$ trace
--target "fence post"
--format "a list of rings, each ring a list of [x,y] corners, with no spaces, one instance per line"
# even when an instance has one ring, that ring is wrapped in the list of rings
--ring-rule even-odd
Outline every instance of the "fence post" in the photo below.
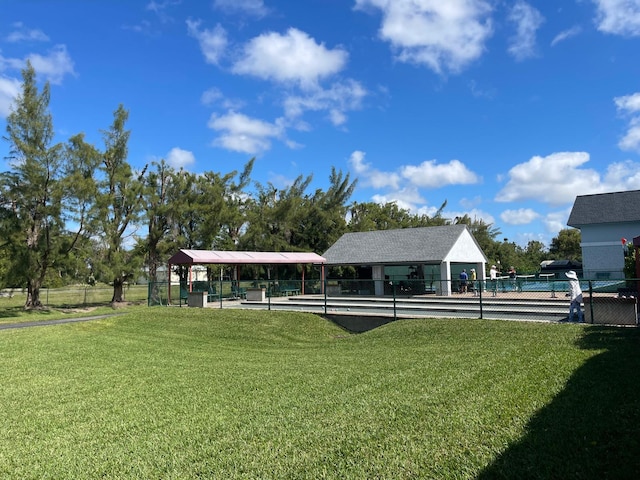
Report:
[[[593,285],[592,280],[589,280],[589,305],[591,317],[591,324],[595,323],[594,320],[593,298]]]
[[[393,317],[395,322],[397,319],[397,315],[396,296],[396,284],[393,282],[391,282],[393,295],[393,308],[394,315]]]
[[[327,288],[328,282],[327,278],[324,278],[323,281],[324,302],[324,313],[326,316],[327,312]]]
[[[268,280],[267,285],[267,289],[268,307],[269,312],[271,309],[271,294],[273,290],[272,287],[272,281],[270,280]]]

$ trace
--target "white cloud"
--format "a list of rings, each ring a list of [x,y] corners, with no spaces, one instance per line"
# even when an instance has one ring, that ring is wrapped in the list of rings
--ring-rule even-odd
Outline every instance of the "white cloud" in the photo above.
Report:
[[[567,228],[566,223],[569,217],[571,211],[571,207],[560,211],[547,213],[542,219],[542,222],[547,232],[555,235],[560,231]]]
[[[4,118],[8,116],[11,110],[11,106],[21,91],[21,81],[17,79],[0,76],[0,117]]]
[[[159,2],[152,0],[146,5],[146,10],[154,12],[158,18],[161,22],[166,23],[172,21],[173,19],[167,12],[171,7],[176,6],[181,4],[181,0],[166,0]]]
[[[61,84],[64,77],[67,74],[75,75],[74,64],[67,51],[66,46],[62,45],[57,45],[45,56],[38,54],[31,54],[27,57],[33,67],[38,75],[42,75],[53,84]]]
[[[540,215],[532,209],[528,208],[522,208],[515,210],[507,210],[503,211],[500,215],[501,220],[505,223],[509,225],[525,225],[530,223],[540,217]]]
[[[224,98],[222,93],[217,87],[212,87],[205,91],[201,96],[201,101],[204,105],[208,105],[213,104],[220,100]]]
[[[251,75],[263,79],[278,82],[296,84],[304,89],[315,88],[320,80],[340,72],[344,67],[348,58],[348,53],[341,48],[327,49],[323,44],[319,44],[306,33],[294,28],[290,28],[285,35],[273,32],[263,34],[251,40],[244,46],[242,56],[235,63],[232,68],[233,73]]]
[[[636,189],[640,189],[640,165],[629,161],[610,164],[603,175],[592,169],[580,168],[589,161],[589,154],[585,152],[558,152],[545,157],[535,156],[528,161],[514,166],[508,173],[509,180],[505,186],[496,196],[496,201],[505,202],[532,200],[552,205],[560,205],[574,202],[577,195]]]
[[[415,212],[424,201],[418,190],[421,187],[435,188],[453,184],[475,183],[479,180],[477,176],[471,172],[458,160],[454,160],[446,164],[437,165],[434,161],[427,161],[418,166],[407,165],[400,167],[398,172],[381,171],[372,167],[370,163],[365,162],[365,153],[361,151],[354,151],[349,158],[349,165],[358,177],[361,185],[378,189],[389,189],[393,192],[375,195],[376,202],[383,203],[382,199],[389,201],[395,201],[404,208],[409,208]]]
[[[10,33],[6,38],[7,41],[11,43],[24,42],[49,42],[49,37],[45,33],[38,29],[27,29],[21,22],[17,22],[12,26],[16,29]]]
[[[191,151],[184,150],[178,147],[173,147],[167,155],[167,162],[172,166],[177,169],[191,165],[195,163],[195,157]]]
[[[214,0],[214,7],[230,13],[243,13],[258,17],[263,17],[268,13],[268,9],[264,4],[263,0]]]
[[[330,88],[324,89],[320,88],[305,92],[303,95],[291,95],[285,99],[284,103],[285,115],[289,118],[296,118],[302,115],[306,111],[328,111],[331,122],[337,126],[344,124],[346,120],[345,112],[361,108],[362,99],[367,95],[367,91],[359,82],[352,80],[333,84]]]
[[[603,182],[604,190],[609,192],[614,191],[620,191],[640,189],[640,164],[629,160],[626,161],[614,163],[608,166],[604,176]]]
[[[479,177],[458,160],[452,160],[445,164],[439,164],[434,160],[428,160],[417,166],[409,165],[401,168],[401,176],[413,184],[420,187],[428,187],[433,188],[442,187],[447,185],[466,184],[473,184],[479,182]]]
[[[506,185],[496,196],[496,201],[503,202],[508,202],[524,200],[534,200],[555,205],[559,205],[573,201],[577,195],[597,192],[601,190],[600,176],[595,170],[579,168],[589,161],[589,154],[585,152],[560,152],[551,154],[546,157],[534,156],[529,161],[517,165],[510,169],[508,175],[509,179]]]
[[[372,196],[372,201],[381,205],[392,202],[397,204],[399,208],[411,211],[413,213],[420,211],[425,214],[433,215],[437,211],[437,207],[428,207],[424,205],[426,201],[422,195],[418,191],[415,187],[406,187],[387,194],[377,194]]]
[[[616,97],[614,101],[619,112],[624,115],[632,115],[627,132],[618,144],[619,148],[626,151],[635,151],[640,152],[640,93],[636,93],[634,94],[620,97]]]
[[[575,26],[567,30],[561,32],[555,36],[551,43],[551,46],[554,46],[563,41],[575,36],[579,35],[582,31],[581,27]]]
[[[414,189],[402,189],[386,195],[379,194],[371,196],[371,201],[383,205],[387,203],[395,203],[400,208],[411,211],[412,213],[416,213],[420,207],[417,206],[424,203],[425,199]],[[438,208],[428,208],[423,206],[421,211],[433,212],[432,214],[436,212]]]
[[[596,19],[599,30],[603,32],[608,33],[625,36],[640,36],[640,0],[593,0],[597,7],[597,15]]]
[[[201,21],[195,21],[190,19],[186,21],[189,35],[197,39],[203,54],[207,63],[218,65],[221,58],[225,52],[228,45],[227,34],[224,28],[219,23],[211,30],[206,29],[200,30]]]
[[[491,11],[491,4],[483,0],[356,0],[356,9],[365,10],[369,8],[381,10],[383,15],[382,23],[379,33],[380,38],[390,43],[399,61],[424,65],[441,74],[446,70],[455,73],[459,72],[482,55],[485,43],[493,32],[489,15]]]
[[[219,89],[215,87],[211,87],[201,94],[201,101],[203,105],[218,105],[222,106],[225,110],[239,110],[245,106],[245,102],[241,100],[237,99],[232,99],[225,97],[223,93]]]
[[[635,151],[640,152],[640,119],[635,119],[631,124],[629,128],[624,136],[620,141],[618,145],[622,150],[629,151]]]
[[[618,109],[624,113],[640,113],[640,93],[633,93],[635,94],[619,97],[614,98],[614,101]]]
[[[509,53],[514,56],[517,60],[523,60],[535,56],[536,32],[538,28],[542,25],[544,19],[539,11],[524,1],[518,1],[511,9],[508,15],[508,20],[516,25],[516,33],[510,40]]]
[[[243,114],[231,111],[222,116],[212,115],[207,125],[216,132],[222,132],[221,135],[214,140],[214,145],[230,150],[240,152],[251,154],[256,154],[268,150],[271,146],[271,139],[283,137],[284,129],[278,122],[272,123],[249,117]]]
[[[357,175],[363,180],[363,184],[367,186],[371,186],[375,188],[389,188],[398,189],[399,187],[400,178],[396,173],[388,172],[382,172],[371,167],[371,164],[364,162],[365,153],[361,151],[354,151],[349,158],[349,164]]]

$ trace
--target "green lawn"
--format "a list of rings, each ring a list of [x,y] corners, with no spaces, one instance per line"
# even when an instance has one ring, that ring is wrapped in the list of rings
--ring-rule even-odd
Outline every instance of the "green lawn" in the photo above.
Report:
[[[18,290],[13,291],[5,290],[5,294],[11,292],[11,296],[0,296],[0,325],[18,323],[44,321],[58,319],[83,317],[104,314],[115,313],[110,301],[113,295],[113,288],[108,286],[81,286],[75,287],[71,286],[66,288],[46,289],[41,290],[41,299],[44,309],[25,310],[26,292]],[[121,312],[131,310],[131,305],[147,304],[148,287],[144,285],[133,285],[125,287],[125,302],[116,309]]]
[[[559,324],[465,320],[403,320],[355,336],[315,315],[290,312],[162,308],[143,308],[105,320],[53,326],[0,331],[0,477],[17,479],[158,478],[342,478],[356,479],[455,478],[640,478],[640,330]]]

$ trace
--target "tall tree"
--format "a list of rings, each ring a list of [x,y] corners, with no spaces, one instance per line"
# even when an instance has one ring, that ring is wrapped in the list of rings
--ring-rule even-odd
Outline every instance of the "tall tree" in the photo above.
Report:
[[[314,194],[304,197],[303,205],[298,213],[295,222],[297,232],[296,239],[296,247],[302,250],[320,253],[326,251],[347,229],[346,216],[349,201],[358,181],[350,181],[350,174],[344,175],[333,167],[329,179],[330,185],[326,192],[318,188]]]
[[[114,113],[114,120],[110,128],[103,132],[105,150],[102,154],[101,172],[102,176],[98,183],[99,190],[96,199],[98,214],[97,232],[102,242],[96,266],[100,277],[113,283],[113,291],[112,302],[123,302],[123,284],[138,274],[143,260],[133,248],[133,232],[142,210],[143,180],[146,167],[139,173],[134,172],[127,159],[130,131],[124,129],[129,113],[121,104]]]
[[[70,196],[65,193],[65,184],[62,180],[66,172],[64,150],[62,144],[53,144],[54,131],[52,117],[49,111],[50,93],[49,83],[45,83],[42,92],[38,91],[35,69],[28,62],[22,73],[23,80],[22,89],[7,119],[5,140],[10,144],[11,171],[2,174],[0,180],[0,194],[3,211],[2,218],[6,242],[3,247],[10,249],[10,274],[27,287],[26,308],[38,308],[42,306],[40,292],[49,270],[74,247],[80,235],[66,236],[63,208],[74,209],[73,202],[67,202]],[[79,231],[85,226],[80,224]]]
[[[569,228],[567,229],[562,229],[557,236],[553,238],[550,245],[549,252],[552,258],[558,260],[570,260],[581,261],[582,255],[580,243],[581,243],[581,232],[577,229]]]
[[[304,193],[311,181],[313,176],[298,176],[291,185],[286,188],[278,190],[271,182],[266,185],[256,184],[257,191],[247,215],[248,225],[246,230],[241,239],[241,248],[249,250],[276,251],[284,251],[296,249],[297,241],[296,219],[304,202]]]
[[[528,243],[524,253],[523,261],[520,267],[532,272],[539,271],[541,262],[548,256],[548,252],[545,246],[542,242],[535,240],[528,241]]]
[[[225,184],[225,190],[224,197],[225,207],[221,213],[221,220],[224,232],[220,240],[219,245],[221,249],[227,249],[231,250],[237,248],[243,229],[246,225],[246,221],[247,212],[251,203],[249,195],[246,190],[251,181],[251,175],[256,158],[251,158],[245,165],[237,180],[239,181],[231,181]]]
[[[146,218],[148,226],[148,233],[145,240],[139,242],[138,248],[142,250],[146,256],[146,260],[150,282],[155,286],[151,294],[154,299],[158,297],[157,282],[157,269],[163,262],[163,257],[175,248],[174,238],[170,234],[179,212],[174,207],[176,203],[171,195],[171,189],[175,176],[175,170],[163,161],[152,163],[156,170],[150,170],[144,180],[143,202],[146,213]]]
[[[355,202],[349,207],[349,222],[348,229],[353,232],[360,231],[387,230],[401,228],[410,228],[432,226],[444,225],[449,222],[442,217],[442,211],[446,205],[446,200],[433,217],[423,214],[413,214],[407,209],[399,207],[396,202],[388,202],[384,204],[380,204],[372,202],[359,203]]]

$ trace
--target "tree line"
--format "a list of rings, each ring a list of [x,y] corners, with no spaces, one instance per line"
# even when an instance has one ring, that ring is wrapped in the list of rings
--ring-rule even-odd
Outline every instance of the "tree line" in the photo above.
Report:
[[[87,142],[83,133],[72,136],[64,143],[54,143],[53,119],[49,110],[50,88],[48,81],[39,91],[34,68],[28,62],[22,73],[22,87],[7,118],[5,139],[9,144],[9,170],[0,174],[0,276],[1,286],[27,289],[26,308],[41,308],[40,292],[41,288],[67,284],[102,282],[113,285],[113,302],[123,301],[123,285],[147,271],[150,281],[155,281],[160,266],[180,248],[197,249],[263,251],[301,251],[324,252],[345,232],[431,226],[463,223],[467,225],[490,260],[518,266],[520,270],[535,271],[544,258],[580,259],[579,231],[571,229],[561,231],[547,250],[542,242],[531,241],[525,249],[506,239],[498,240],[501,234],[497,227],[467,216],[449,220],[442,215],[446,200],[433,216],[414,214],[392,202],[383,204],[351,201],[357,180],[331,167],[328,188],[309,192],[312,176],[299,176],[288,187],[278,188],[270,183],[262,184],[250,179],[255,159],[248,160],[241,171],[193,173],[171,167],[163,159],[137,170],[128,162],[128,143],[131,133],[126,127],[129,112],[120,104],[114,112],[112,124],[102,132],[102,146],[97,146]]]

